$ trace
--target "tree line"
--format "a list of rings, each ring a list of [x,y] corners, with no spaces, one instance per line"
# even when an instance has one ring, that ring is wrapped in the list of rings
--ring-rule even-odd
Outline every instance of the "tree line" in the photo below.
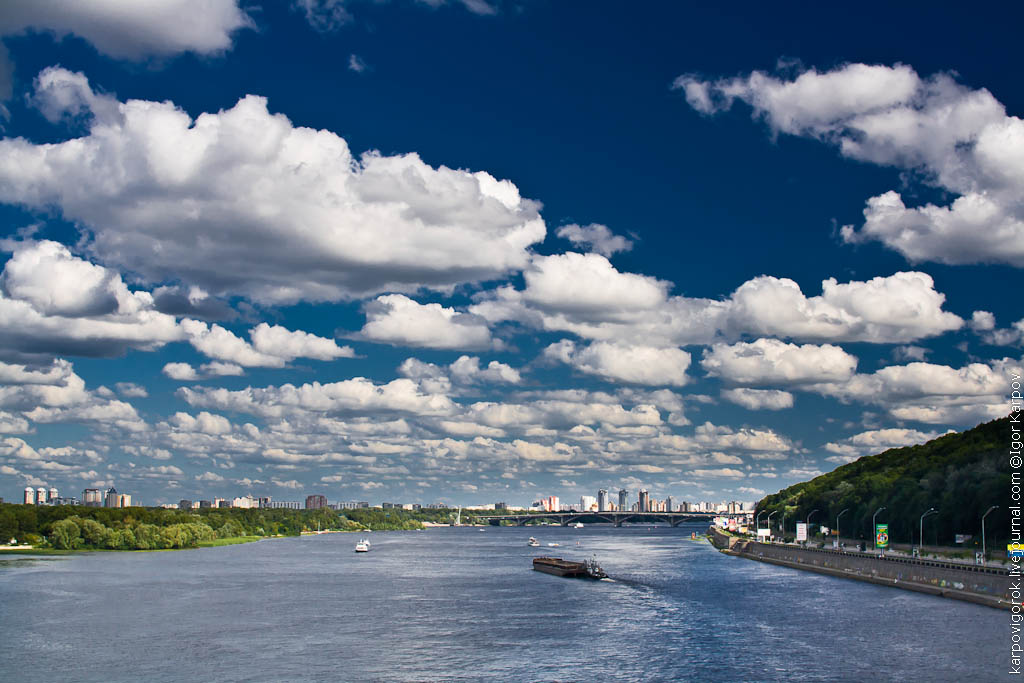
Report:
[[[806,520],[813,510],[813,525],[835,526],[836,516],[846,509],[839,523],[843,537],[869,540],[873,538],[872,515],[881,507],[887,508],[877,515],[877,523],[887,523],[892,542],[920,544],[921,515],[933,507],[939,511],[924,521],[924,544],[952,545],[957,534],[973,535],[969,546],[981,545],[981,518],[991,505],[1001,506],[986,517],[985,528],[988,549],[1004,547],[1009,537],[1009,513],[1010,471],[1009,467],[1010,421],[1008,417],[983,424],[965,432],[943,436],[922,445],[888,450],[878,455],[866,456],[806,482],[797,484],[762,499],[755,510],[763,519],[771,512],[774,529],[785,515],[787,536],[795,533],[795,522]]]
[[[217,539],[245,536],[293,536],[305,531],[328,530],[357,531],[362,529],[381,530],[405,530],[422,528],[422,522],[449,523],[455,515],[454,511],[443,509],[406,510],[402,509],[361,508],[341,511],[328,509],[306,510],[259,508],[204,508],[188,510],[137,507],[111,508],[76,506],[44,506],[0,504],[0,544],[13,540],[34,545],[46,545],[59,549],[101,549],[140,550],[190,548]]]

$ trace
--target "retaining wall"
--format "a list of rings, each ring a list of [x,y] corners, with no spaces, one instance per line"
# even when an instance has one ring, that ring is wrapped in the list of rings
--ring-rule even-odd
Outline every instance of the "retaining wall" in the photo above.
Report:
[[[751,559],[827,574],[975,602],[1009,609],[1011,580],[1006,569],[976,566],[929,560],[875,556],[871,555],[766,543],[731,536],[713,528],[710,537],[714,546],[728,553]]]

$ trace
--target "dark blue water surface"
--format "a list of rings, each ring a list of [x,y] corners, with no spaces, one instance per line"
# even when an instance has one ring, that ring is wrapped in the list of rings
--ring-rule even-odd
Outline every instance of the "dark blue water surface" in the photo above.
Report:
[[[355,535],[335,534],[270,540],[244,545],[176,552],[87,554],[22,562],[0,557],[0,680],[11,681],[111,681],[789,681],[939,681],[994,680],[1005,675],[1008,614],[989,608],[725,556],[689,535],[698,528],[463,528],[371,533],[371,553],[354,554]],[[614,581],[564,579],[532,571],[531,558],[541,554],[580,560],[595,554]],[[530,534],[542,541],[540,549],[526,546]]]

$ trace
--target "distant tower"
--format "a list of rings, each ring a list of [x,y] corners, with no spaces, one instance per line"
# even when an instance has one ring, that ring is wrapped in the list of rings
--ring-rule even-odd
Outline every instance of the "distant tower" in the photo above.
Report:
[[[603,489],[599,489],[597,498],[598,506],[598,512],[608,511],[608,497],[607,490]]]
[[[668,496],[665,500],[665,512],[675,512],[674,504],[675,506],[674,501],[672,496]]]
[[[24,493],[24,505],[34,505],[36,501],[36,492],[34,488],[30,487],[26,487]]]
[[[59,497],[59,493],[57,487],[51,487],[48,492],[48,502],[53,502]]]
[[[620,511],[629,511],[629,494],[628,490],[623,488],[619,490],[618,497],[618,506]]]
[[[116,489],[113,486],[106,492],[105,507],[112,508],[120,507],[120,497]]]
[[[45,504],[47,501],[47,489],[43,487],[39,487],[37,490],[36,504]]]
[[[638,512],[646,512],[650,511],[649,496],[647,489],[642,489],[639,491],[638,506]]]
[[[83,492],[83,504],[92,507],[98,507],[102,506],[102,496],[99,489],[91,488],[86,488]]]

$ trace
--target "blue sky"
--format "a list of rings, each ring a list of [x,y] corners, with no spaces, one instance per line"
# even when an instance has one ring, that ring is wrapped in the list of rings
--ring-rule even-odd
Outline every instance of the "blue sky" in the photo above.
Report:
[[[18,1],[0,8],[0,215],[4,228],[0,302],[0,495],[15,500],[24,486],[56,486],[66,493],[113,484],[149,504],[250,493],[289,500],[320,492],[335,500],[526,504],[542,495],[577,496],[624,487],[682,500],[750,500],[887,447],[914,444],[1003,415],[1010,376],[1020,371],[1024,316],[1013,295],[1024,260],[1024,101],[1013,32],[1020,18],[931,8],[927,14],[882,5],[815,15],[751,5],[725,10],[678,4],[298,0],[292,3],[155,0],[144,9],[91,0],[75,4]]]

